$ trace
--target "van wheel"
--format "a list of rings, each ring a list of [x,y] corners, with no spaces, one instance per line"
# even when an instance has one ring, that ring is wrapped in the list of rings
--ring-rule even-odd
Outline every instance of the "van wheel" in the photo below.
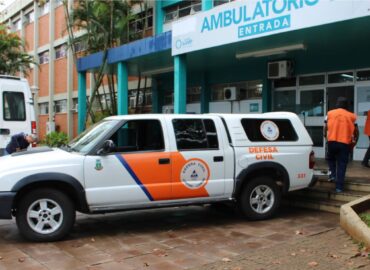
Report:
[[[250,219],[255,220],[259,220],[266,219],[270,217],[275,213],[278,208],[280,204],[281,198],[281,193],[279,188],[275,181],[269,177],[264,176],[260,176],[253,179],[245,184],[241,193],[238,200],[238,204],[239,208],[244,216]]]
[[[46,189],[32,190],[19,200],[18,208],[16,214],[16,222],[19,230],[23,237],[29,240],[34,241],[42,242],[59,240],[66,236],[72,228],[75,221],[75,207],[68,196],[61,192],[53,189]]]

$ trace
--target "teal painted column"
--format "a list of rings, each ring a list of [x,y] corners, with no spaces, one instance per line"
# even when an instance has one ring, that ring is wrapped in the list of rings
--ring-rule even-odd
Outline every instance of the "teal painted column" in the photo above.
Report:
[[[272,103],[272,93],[271,82],[269,79],[265,78],[263,81],[262,98],[262,112],[270,112],[272,107],[271,105]],[[267,77],[267,74],[266,75]]]
[[[78,134],[82,133],[85,129],[86,113],[87,108],[86,103],[86,72],[79,72],[78,75]]]
[[[211,93],[210,88],[208,84],[207,78],[205,74],[203,73],[202,79],[201,82],[201,94],[200,98],[201,106],[201,113],[209,113],[209,105]]]
[[[202,11],[206,11],[209,10],[213,8],[213,0],[202,0]]]
[[[163,99],[164,96],[163,93],[162,89],[159,89],[158,86],[157,80],[156,78],[152,78],[152,112],[155,113],[162,113]]]
[[[186,87],[187,89],[186,82],[186,55],[179,55],[174,57],[174,113],[177,114],[186,113]]]
[[[156,0],[155,3],[155,9],[154,7],[155,13],[155,17],[154,15],[155,21],[155,35],[157,35],[163,32],[163,28],[164,18],[165,15],[163,10],[162,7],[162,1],[160,0]]]
[[[127,115],[128,113],[128,73],[127,64],[124,62],[119,62],[117,66],[117,111],[118,115]]]

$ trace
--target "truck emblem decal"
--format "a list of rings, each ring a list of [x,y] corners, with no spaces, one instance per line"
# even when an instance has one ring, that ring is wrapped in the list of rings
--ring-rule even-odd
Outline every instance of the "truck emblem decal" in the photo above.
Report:
[[[197,189],[203,187],[207,182],[209,178],[209,170],[207,164],[203,161],[199,159],[191,159],[182,167],[180,175],[180,178],[182,182],[187,188],[192,189]]]
[[[271,141],[275,141],[279,136],[279,129],[277,125],[272,121],[268,120],[266,120],[262,122],[260,126],[260,131],[262,135],[266,140]]]
[[[95,170],[99,171],[103,169],[103,167],[101,163],[101,160],[99,159],[96,160]]]

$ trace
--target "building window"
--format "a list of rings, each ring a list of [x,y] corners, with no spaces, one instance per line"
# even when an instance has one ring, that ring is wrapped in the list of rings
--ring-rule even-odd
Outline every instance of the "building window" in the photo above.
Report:
[[[19,19],[15,21],[12,23],[12,30],[13,32],[20,31],[21,29],[21,20]]]
[[[151,8],[146,11],[148,12],[141,12],[135,15],[133,21],[132,19],[129,24],[130,36],[130,40],[140,38],[144,35],[143,34],[142,32],[152,28],[153,26],[153,9]]]
[[[66,113],[67,111],[67,100],[65,99],[66,100],[61,100],[55,101],[55,113]]]
[[[77,41],[79,42],[74,43],[73,47],[74,46],[75,53],[76,53],[86,50],[86,46],[87,47],[85,42],[81,41]]]
[[[361,71],[357,71],[357,78],[356,76],[357,81],[370,81],[370,70],[363,70]]]
[[[26,25],[31,23],[34,22],[34,12],[33,10],[24,15],[24,24],[26,24]]]
[[[45,2],[41,5],[39,7],[39,12],[40,16],[42,16],[48,13],[49,13],[50,9],[50,4],[48,0],[47,2]]]
[[[49,106],[48,102],[44,103],[39,103],[39,114],[41,115],[45,115],[49,113]]]
[[[201,91],[201,87],[197,86],[198,87],[193,87],[187,88],[187,103],[196,103],[200,102]]]
[[[55,59],[57,59],[61,58],[66,57],[67,46],[66,45],[62,45],[55,48]]]
[[[152,95],[151,90],[150,88],[146,88],[145,91],[145,98],[144,95],[144,91],[142,90],[141,89],[139,95],[138,100],[138,106],[148,106],[152,105]],[[129,91],[129,107],[132,109],[138,107],[136,106],[137,102],[136,103],[137,94],[136,96],[137,91],[136,90],[133,90]]]
[[[286,111],[295,112],[297,111],[296,107],[296,90],[286,90],[284,91],[275,91],[274,94],[274,111]]]
[[[49,51],[45,51],[45,52],[39,54],[39,62],[40,64],[44,64],[49,63]]]
[[[307,76],[300,76],[299,79],[299,84],[300,86],[315,85],[325,84],[325,75],[311,75]]]
[[[235,1],[236,0],[214,0],[214,7],[217,6],[227,3]]]
[[[338,72],[340,73],[329,74],[328,77],[328,83],[352,83],[354,80],[354,76],[353,72]]]
[[[181,1],[179,4],[173,5],[165,9],[165,13],[164,22],[166,23],[177,20],[177,19],[200,12],[202,8],[201,5],[201,0],[197,0],[193,1]]]
[[[263,86],[262,81],[258,80],[254,80],[256,81],[248,81],[232,83],[220,84],[212,85],[211,87],[211,91],[212,95],[211,97],[212,101],[220,101],[224,100],[224,89],[226,88],[235,87],[237,92],[237,99],[239,100],[256,99],[260,99],[262,96],[262,92]]]

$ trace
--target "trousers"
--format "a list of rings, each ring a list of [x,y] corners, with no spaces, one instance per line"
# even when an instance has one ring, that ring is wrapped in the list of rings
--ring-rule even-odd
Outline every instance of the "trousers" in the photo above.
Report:
[[[347,144],[342,143],[334,141],[330,141],[329,143],[328,141],[328,151],[327,158],[329,169],[331,173],[331,177],[335,177],[336,189],[343,190],[344,186],[344,180],[350,152],[350,146]]]

